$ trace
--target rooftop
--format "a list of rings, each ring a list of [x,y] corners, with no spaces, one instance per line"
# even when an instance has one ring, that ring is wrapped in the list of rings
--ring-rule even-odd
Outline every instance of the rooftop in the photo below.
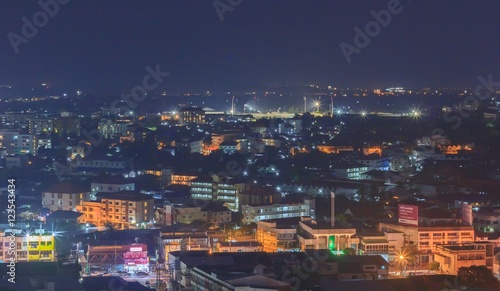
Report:
[[[140,193],[135,191],[134,191],[125,190],[113,193],[105,192],[97,192],[96,197],[103,199],[125,200],[126,201],[138,201],[155,200],[152,196]]]
[[[83,213],[72,211],[62,210],[58,210],[54,212],[46,217],[48,219],[76,219],[81,216],[85,214]]]
[[[45,193],[59,193],[72,194],[76,194],[90,192],[90,190],[79,185],[73,183],[67,182],[62,182],[64,183],[59,183],[54,185],[43,191]]]

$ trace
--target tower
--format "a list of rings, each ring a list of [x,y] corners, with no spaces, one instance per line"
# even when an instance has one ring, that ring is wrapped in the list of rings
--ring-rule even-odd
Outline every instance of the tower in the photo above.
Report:
[[[334,205],[335,201],[335,192],[331,191],[331,228],[334,228],[335,226],[335,209]]]

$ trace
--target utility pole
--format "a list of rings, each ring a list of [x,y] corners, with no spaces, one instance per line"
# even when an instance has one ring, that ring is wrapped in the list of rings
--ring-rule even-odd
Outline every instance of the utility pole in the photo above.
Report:
[[[333,96],[331,96],[331,108],[332,118],[334,116],[334,112],[333,101]]]
[[[234,97],[235,99],[234,95],[232,98],[232,102],[231,111],[232,116],[234,116]]]

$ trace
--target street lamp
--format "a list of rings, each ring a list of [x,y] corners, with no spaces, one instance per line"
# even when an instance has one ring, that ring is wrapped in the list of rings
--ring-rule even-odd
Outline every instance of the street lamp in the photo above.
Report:
[[[398,259],[401,266],[401,277],[403,277],[403,265],[407,263],[406,262],[407,259],[404,253],[401,253],[398,255]]]

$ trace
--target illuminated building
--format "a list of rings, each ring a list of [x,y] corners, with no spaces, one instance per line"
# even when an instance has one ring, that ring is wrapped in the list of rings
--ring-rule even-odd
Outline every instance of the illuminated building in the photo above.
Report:
[[[223,202],[230,210],[234,211],[238,211],[240,206],[239,199],[239,193],[245,190],[245,183],[236,183],[225,181],[228,179],[223,179],[214,174],[212,177],[200,177],[191,181],[191,198],[194,199],[217,201]]]
[[[256,206],[244,205],[242,206],[242,210],[241,212],[243,216],[242,221],[243,224],[256,223],[257,221],[264,220],[285,218],[294,217],[308,216],[315,217],[315,199],[305,199],[303,203],[287,204],[276,204]]]
[[[476,230],[489,233],[498,232],[500,231],[500,209],[490,208],[480,208],[478,212],[473,212],[473,225]]]
[[[21,154],[31,154],[36,155],[36,139],[34,135],[30,134],[22,134],[18,131],[0,130],[0,148],[6,148],[6,154],[10,155]]]
[[[128,245],[89,245],[87,252],[87,263],[82,264],[82,268],[88,273],[92,267],[98,267],[105,268],[107,267],[119,271],[123,271],[132,273],[141,271],[142,272],[149,272],[149,261],[147,245],[145,244],[132,244]]]
[[[101,202],[91,201],[84,201],[80,204],[82,205],[77,205],[75,209],[79,212],[84,214],[84,223],[87,223],[92,224],[98,226],[103,226],[105,223],[105,217],[102,213]]]
[[[262,220],[257,222],[257,228],[256,239],[262,246],[262,250],[266,252],[299,251],[296,234],[297,233],[296,224],[298,221],[297,217],[291,219]]]
[[[262,246],[260,243],[254,242],[234,242],[230,241],[228,242],[220,242],[216,243],[215,248],[215,252],[257,252],[262,251]]]
[[[223,206],[219,203],[212,201],[205,201],[202,204],[198,201],[182,199],[182,201],[171,204],[164,207],[165,211],[165,224],[170,226],[173,222],[189,224],[196,220],[201,221],[205,221],[209,223],[218,224],[227,223],[231,221],[232,212],[227,207]]]
[[[353,152],[354,150],[352,146],[342,146],[324,145],[317,145],[317,149],[322,152],[324,153],[331,154],[337,154],[341,152]]]
[[[197,173],[196,175],[191,173],[184,173],[176,172],[178,173],[173,173],[171,176],[171,184],[178,185],[186,185],[190,186],[192,181],[196,179],[198,177]]]
[[[405,241],[405,245],[417,245],[419,253],[418,259],[420,263],[428,263],[432,261],[432,254],[435,253],[438,245],[443,245],[458,244],[474,242],[475,241],[473,226],[467,226],[456,225],[446,226],[410,226],[387,223],[379,223],[379,231],[383,231],[387,230],[392,231],[396,231],[404,233]]]
[[[304,220],[299,222],[299,231],[297,232],[297,236],[301,250],[314,249],[328,249],[339,252],[347,248],[353,248],[357,253],[359,240],[355,235],[356,233],[356,229],[348,228],[343,228],[336,226],[332,227],[330,222],[311,220],[313,219],[302,219]]]
[[[85,156],[85,151],[88,150],[91,145],[90,142],[89,144],[83,145],[79,145],[67,146],[66,150],[67,149],[69,151],[71,160],[72,159],[76,159],[78,155],[80,158],[84,158]]]
[[[400,232],[392,231],[385,231],[387,232],[379,233],[363,234],[359,235],[360,239],[359,250],[360,255],[372,255],[377,254],[383,256],[388,262],[393,261],[402,250],[404,245],[404,234]]]
[[[186,107],[179,110],[180,120],[181,124],[204,124],[205,122],[205,112],[202,108],[198,107]]]
[[[29,121],[29,133],[33,135],[50,134],[53,130],[54,128],[53,119],[49,118],[30,118]]]
[[[363,155],[368,155],[375,154],[382,155],[382,148],[378,146],[372,146],[368,147],[363,147],[362,152],[363,150]]]
[[[480,266],[486,266],[488,269],[493,270],[493,266],[495,255],[494,249],[495,245],[494,243],[482,242],[477,242],[473,243],[467,243],[455,245],[438,245],[436,248],[436,252],[433,260],[440,263],[440,271],[445,274],[456,275],[458,271],[461,267]]]
[[[360,164],[345,164],[347,165],[343,165],[335,166],[334,172],[334,176],[337,178],[342,179],[346,179],[357,180],[364,179],[366,178],[364,174],[366,172],[370,170],[367,166]]]
[[[56,257],[55,248],[55,237],[51,234],[35,234],[23,235],[19,232],[15,237],[15,241],[11,241],[13,237],[9,234],[4,233],[0,233],[0,260],[5,261],[10,261],[9,247],[13,244],[15,245],[16,257],[16,262],[41,261],[55,261]]]
[[[127,128],[130,124],[130,122],[126,121],[113,121],[109,119],[102,119],[98,124],[98,129],[100,134],[106,139],[111,139],[118,138],[123,135],[127,133]]]
[[[97,193],[96,197],[101,200],[101,213],[103,217],[103,221],[106,223],[110,223],[119,229],[137,228],[140,225],[145,226],[146,223],[150,223],[153,219],[154,215],[154,199],[152,196],[143,194],[133,191],[124,190],[122,191],[113,193],[101,192]]]

